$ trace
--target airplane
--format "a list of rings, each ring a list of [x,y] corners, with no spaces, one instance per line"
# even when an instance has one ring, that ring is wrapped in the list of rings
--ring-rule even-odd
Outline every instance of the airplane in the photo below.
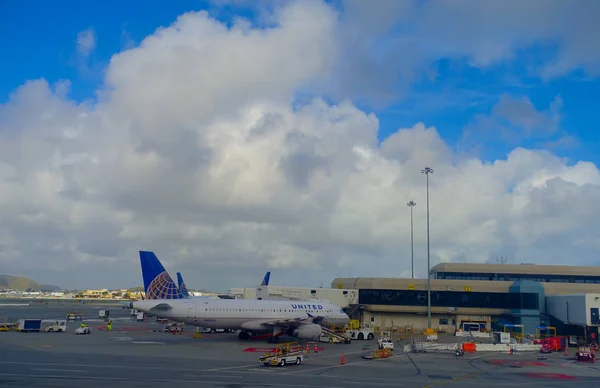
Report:
[[[269,342],[278,342],[279,336],[284,334],[301,339],[316,340],[321,334],[323,324],[342,325],[349,323],[349,318],[340,307],[327,301],[256,300],[238,299],[208,299],[186,298],[156,258],[156,262],[144,263],[152,256],[156,257],[152,252],[140,251],[140,258],[146,292],[148,299],[133,302],[133,308],[158,317],[206,328],[219,329],[239,330],[238,336],[239,340],[249,340],[251,335],[270,334]],[[150,267],[157,271],[151,274],[143,270]]]

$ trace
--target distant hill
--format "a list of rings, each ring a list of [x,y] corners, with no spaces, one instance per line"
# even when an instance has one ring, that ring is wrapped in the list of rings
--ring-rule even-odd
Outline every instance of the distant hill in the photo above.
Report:
[[[44,285],[36,282],[30,279],[23,277],[7,275],[0,275],[0,289],[11,289],[23,291],[38,291],[42,290],[47,291],[55,291],[60,290],[60,287],[49,285]]]

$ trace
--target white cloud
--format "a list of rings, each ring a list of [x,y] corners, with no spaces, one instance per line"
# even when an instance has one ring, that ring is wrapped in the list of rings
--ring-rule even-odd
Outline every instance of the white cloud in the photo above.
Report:
[[[93,28],[89,28],[78,33],[77,38],[77,49],[80,55],[86,57],[95,49],[96,45],[96,37]]]
[[[381,0],[377,1],[344,0],[337,2],[342,10],[336,32],[339,42],[340,60],[328,75],[314,89],[338,97],[366,97],[375,102],[388,102],[405,94],[410,84],[432,76],[435,72],[431,64],[440,59],[448,59],[486,69],[510,63],[519,57],[530,74],[546,80],[567,75],[579,69],[593,77],[600,76],[600,47],[596,38],[600,33],[600,24],[596,22],[600,13],[600,2],[593,0],[579,0],[576,6],[566,0],[530,0],[525,3],[519,0],[494,1],[446,0],[411,1]],[[530,49],[541,55],[519,55]]]
[[[410,267],[409,200],[415,200],[415,259],[417,275],[425,273],[425,177],[419,172],[427,165],[436,169],[431,181],[432,261],[458,259],[480,261],[502,254],[515,261],[589,264],[597,262],[596,231],[599,226],[600,171],[589,162],[570,165],[550,152],[517,148],[504,160],[488,163],[454,154],[435,129],[420,123],[400,130],[378,146],[378,119],[346,101],[331,106],[319,98],[299,107],[293,102],[296,90],[325,76],[339,57],[336,15],[322,4],[301,2],[277,11],[278,26],[265,31],[249,30],[244,23],[229,29],[200,12],[184,14],[170,27],[161,29],[132,49],[115,55],[108,66],[101,100],[95,105],[77,104],[65,98],[65,83],[53,90],[44,80],[30,81],[17,90],[8,103],[0,107],[0,201],[3,211],[0,221],[0,263],[7,271],[29,275],[45,282],[84,287],[135,285],[140,283],[137,249],[154,249],[171,272],[182,271],[190,287],[217,288],[257,284],[267,267],[277,268],[273,282],[310,285],[328,284],[337,273],[357,276],[406,274]]]

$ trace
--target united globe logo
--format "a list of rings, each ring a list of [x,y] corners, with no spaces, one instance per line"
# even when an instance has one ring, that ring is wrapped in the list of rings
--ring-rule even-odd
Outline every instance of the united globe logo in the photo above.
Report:
[[[187,292],[187,287],[186,289],[185,283],[182,282],[180,288],[180,290],[182,294],[186,294]]]
[[[150,284],[146,292],[148,299],[180,299],[179,290],[166,271],[157,276]]]

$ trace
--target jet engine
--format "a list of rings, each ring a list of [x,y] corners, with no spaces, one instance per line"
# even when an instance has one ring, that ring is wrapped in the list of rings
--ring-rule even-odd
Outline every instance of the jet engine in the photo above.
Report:
[[[303,324],[298,327],[294,329],[292,335],[300,339],[316,339],[320,336],[322,331],[322,327],[318,324],[314,324],[308,323],[310,324]]]

